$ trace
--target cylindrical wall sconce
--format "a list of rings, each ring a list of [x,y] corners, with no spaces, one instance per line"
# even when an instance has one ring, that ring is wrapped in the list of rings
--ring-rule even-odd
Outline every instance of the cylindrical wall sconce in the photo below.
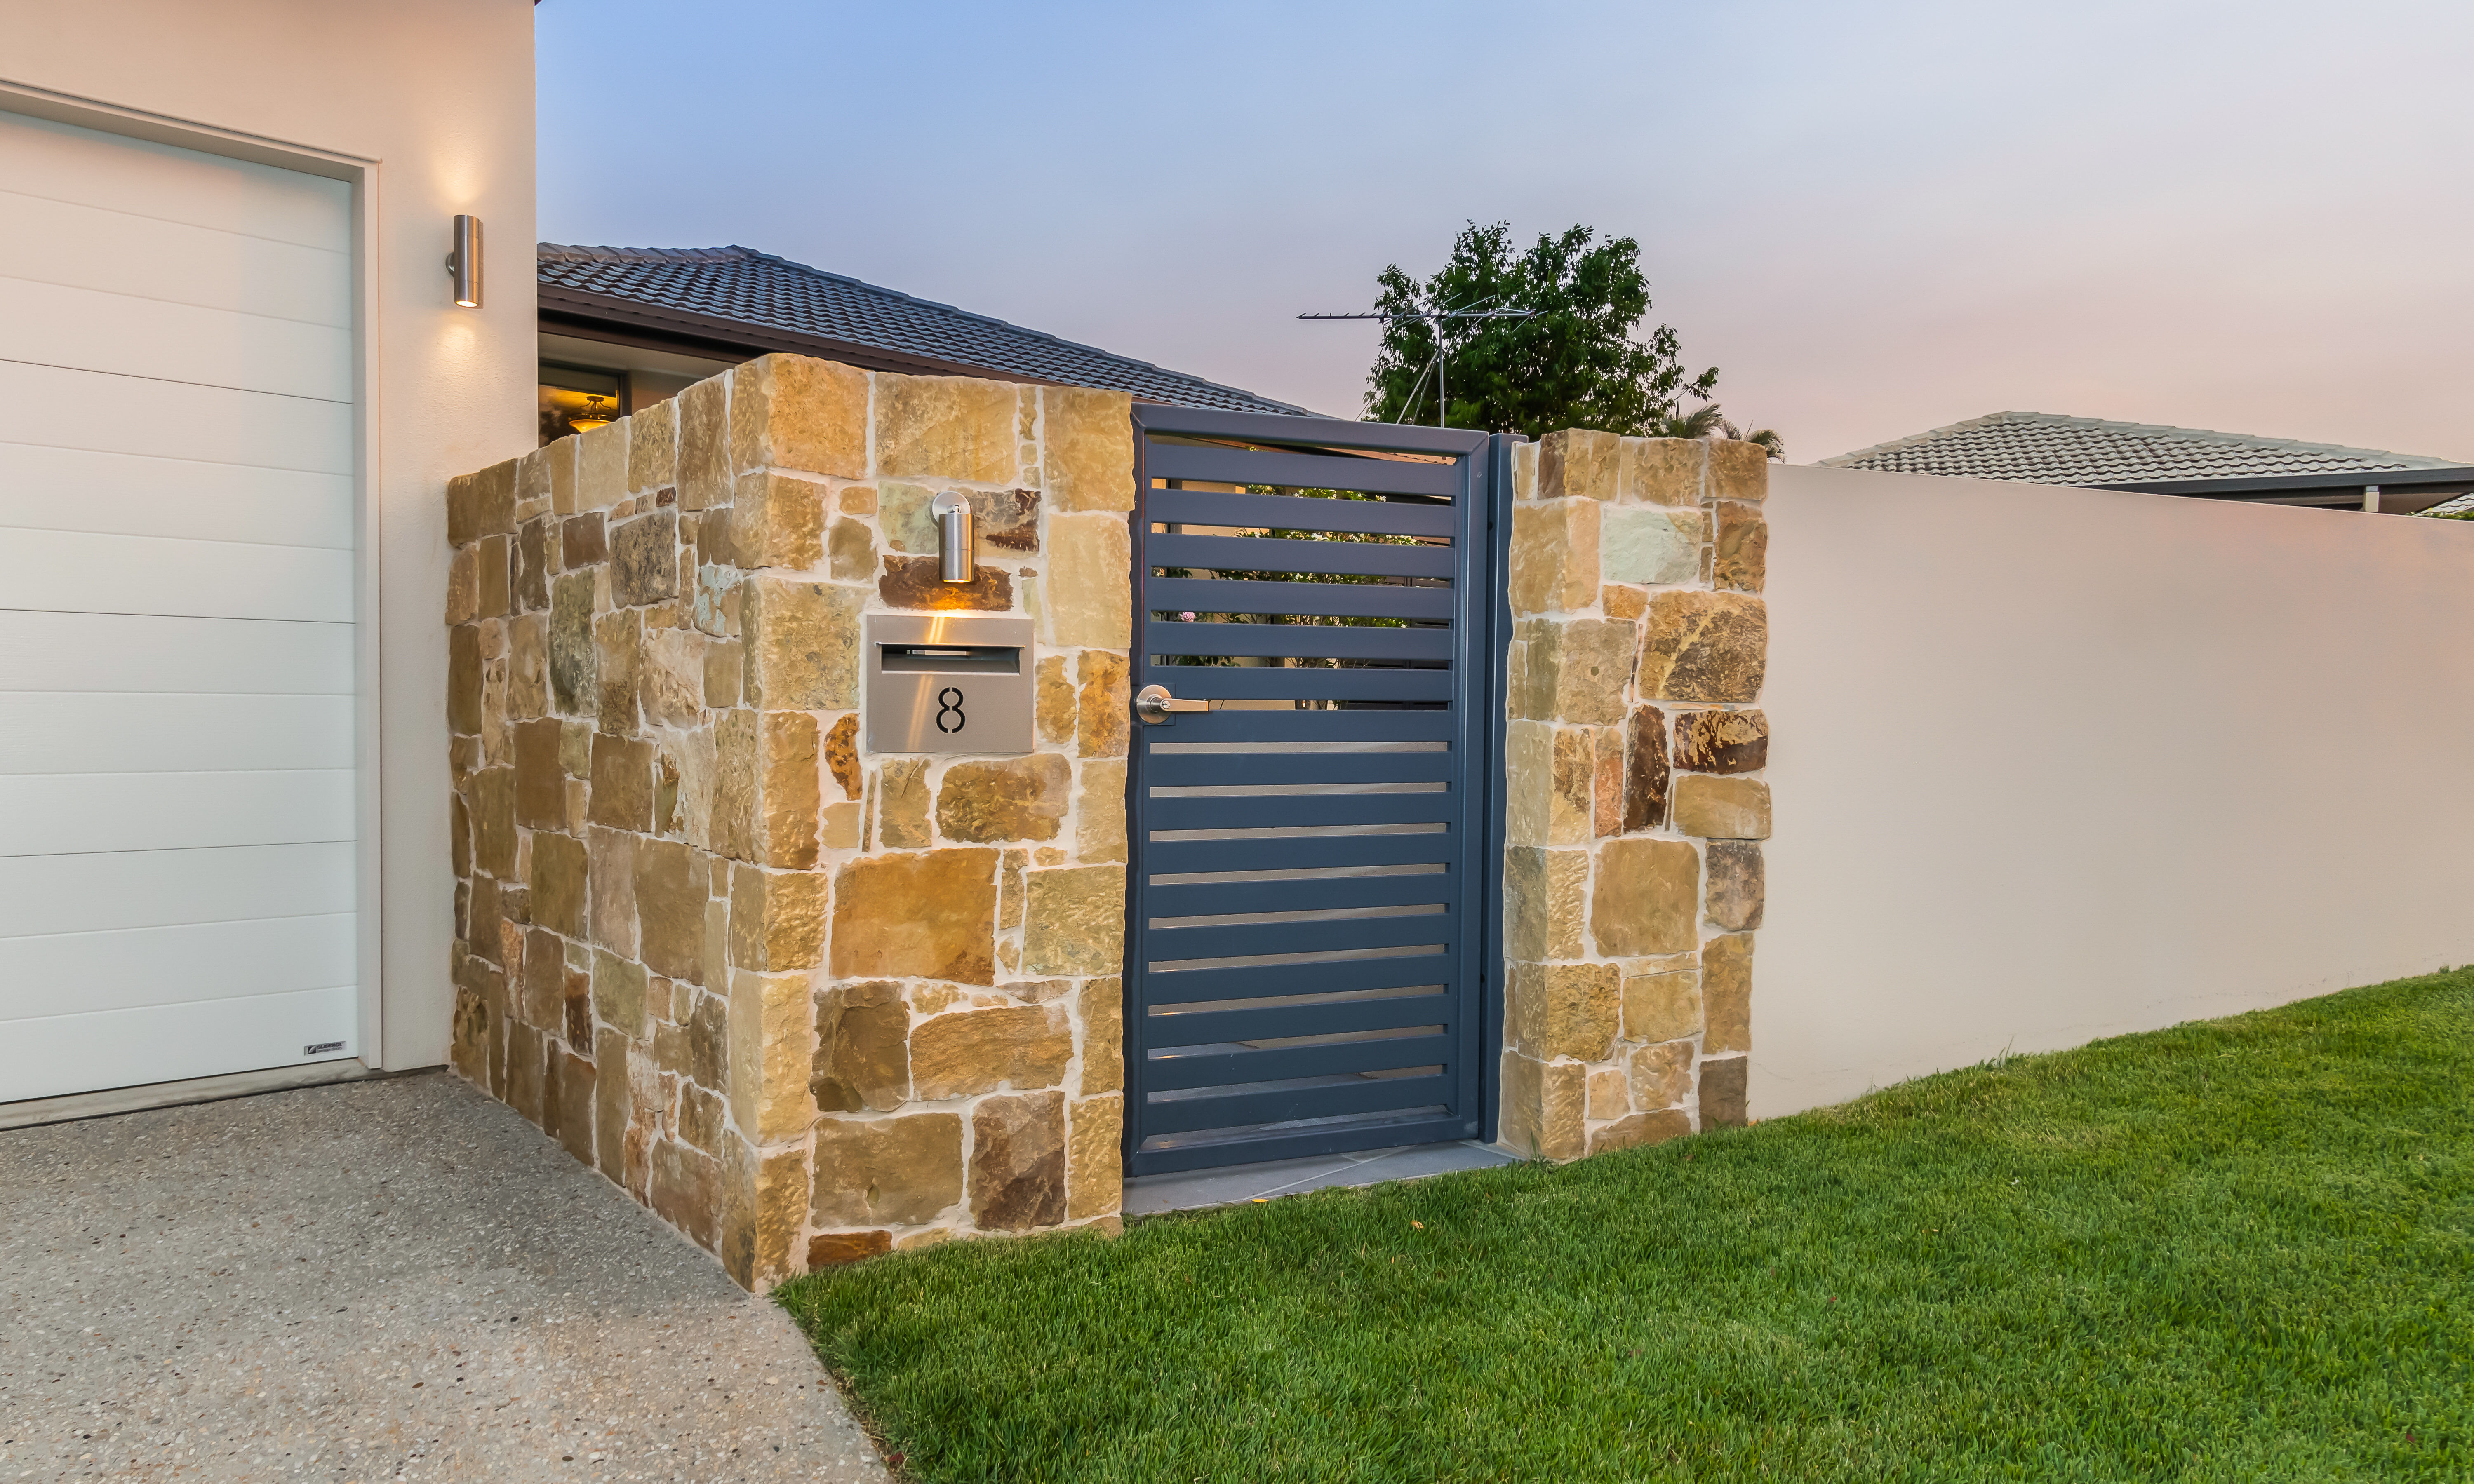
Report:
[[[475,215],[458,214],[453,219],[453,250],[445,262],[452,281],[454,302],[460,307],[480,307],[482,300],[482,223]]]
[[[949,491],[938,495],[932,501],[931,512],[937,524],[939,533],[940,579],[943,583],[967,585],[975,581],[975,518],[966,496]]]

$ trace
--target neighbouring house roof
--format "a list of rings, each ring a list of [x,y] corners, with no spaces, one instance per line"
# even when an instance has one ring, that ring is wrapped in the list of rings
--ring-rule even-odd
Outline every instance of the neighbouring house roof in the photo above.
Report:
[[[2457,461],[2338,445],[2177,427],[2014,411],[1991,414],[1820,461],[1833,467],[2062,485],[2117,487],[2130,484],[2362,474],[2458,467]]]
[[[2440,516],[2474,515],[2474,493],[2460,495],[2429,508],[2423,514]]]
[[[748,352],[790,349],[877,369],[928,373],[987,374],[1052,384],[1108,388],[1161,403],[1234,411],[1313,415],[1302,408],[745,248],[636,249],[543,244],[538,247],[538,275],[544,322],[573,321],[626,327],[655,336]]]

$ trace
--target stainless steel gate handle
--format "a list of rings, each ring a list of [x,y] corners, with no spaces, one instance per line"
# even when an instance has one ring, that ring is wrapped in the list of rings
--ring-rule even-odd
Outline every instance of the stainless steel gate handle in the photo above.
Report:
[[[1209,703],[1204,700],[1178,700],[1164,686],[1155,683],[1145,686],[1134,698],[1133,708],[1140,720],[1149,725],[1156,725],[1166,722],[1172,713],[1201,713],[1209,711]]]

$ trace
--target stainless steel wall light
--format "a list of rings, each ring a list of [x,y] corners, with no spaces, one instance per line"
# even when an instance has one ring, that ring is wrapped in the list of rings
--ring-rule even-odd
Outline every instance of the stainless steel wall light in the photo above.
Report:
[[[939,533],[940,579],[942,583],[966,585],[975,581],[975,517],[966,496],[949,491],[938,495],[932,501],[931,512],[937,524]]]
[[[454,303],[462,307],[479,307],[482,302],[482,222],[477,216],[459,214],[453,217],[453,249],[446,260],[446,268],[452,280]]]

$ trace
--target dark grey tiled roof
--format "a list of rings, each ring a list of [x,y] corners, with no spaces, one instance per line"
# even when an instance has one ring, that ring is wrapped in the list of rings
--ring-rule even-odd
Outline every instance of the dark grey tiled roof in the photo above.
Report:
[[[2000,412],[1820,461],[1833,467],[2064,485],[2107,485],[2133,482],[2363,472],[2453,467],[2458,461],[2383,451],[2160,425],[2140,424],[2029,412]]]
[[[1113,389],[1169,404],[1236,411],[1298,414],[1305,409],[813,268],[743,247],[702,249],[627,249],[542,244],[537,248],[540,283],[676,310],[1048,382]]]

